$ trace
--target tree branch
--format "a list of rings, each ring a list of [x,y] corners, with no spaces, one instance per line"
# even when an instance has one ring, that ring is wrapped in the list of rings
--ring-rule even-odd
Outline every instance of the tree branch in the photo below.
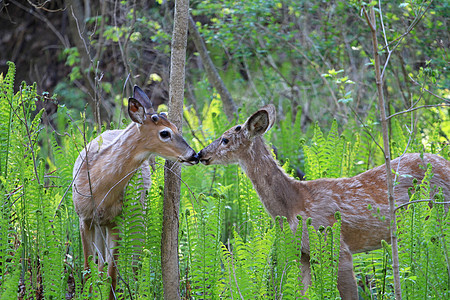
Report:
[[[220,76],[211,59],[208,53],[208,51],[204,42],[191,15],[189,13],[189,32],[199,53],[201,59],[209,81],[211,84],[217,91],[220,94],[223,105],[224,111],[227,117],[227,119],[230,123],[237,115],[237,109],[236,105],[233,100],[231,95]]]

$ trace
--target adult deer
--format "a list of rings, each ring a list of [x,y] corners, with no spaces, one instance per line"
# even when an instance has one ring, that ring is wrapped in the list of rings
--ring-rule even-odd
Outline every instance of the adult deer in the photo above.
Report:
[[[105,260],[108,264],[108,275],[112,277],[110,299],[114,299],[114,294],[117,281],[116,267],[118,236],[115,219],[121,212],[124,190],[133,174],[142,166],[144,183],[148,185],[150,174],[148,167],[148,159],[151,154],[156,154],[168,159],[190,165],[198,163],[197,154],[187,143],[180,134],[175,125],[168,121],[165,114],[159,114],[155,112],[148,97],[139,87],[135,86],[133,96],[129,99],[128,112],[130,117],[133,122],[123,130],[116,130],[106,131],[87,145],[80,153],[75,163],[73,171],[73,199],[75,208],[79,217],[81,238],[85,263],[84,264],[85,269],[89,269],[88,256],[98,254],[99,267],[102,271]]]
[[[342,217],[340,258],[338,274],[338,288],[342,299],[358,299],[357,285],[353,272],[352,254],[380,248],[382,239],[390,241],[389,221],[389,206],[387,198],[386,173],[384,165],[372,169],[351,178],[323,179],[308,181],[298,181],[290,177],[281,169],[262,139],[263,134],[271,128],[275,120],[275,109],[273,105],[267,105],[248,118],[244,124],[235,126],[228,130],[219,138],[198,153],[199,159],[204,165],[238,163],[250,179],[266,209],[272,217],[285,216],[294,233],[298,225],[297,215],[301,215],[304,223],[311,216],[313,226],[332,226],[335,212],[340,211]],[[412,186],[412,177],[422,180],[424,176],[424,168],[429,162],[433,168],[434,175],[430,182],[432,186],[442,187],[445,199],[450,200],[450,162],[436,155],[426,154],[421,158],[420,154],[406,154],[400,159],[392,160],[392,168],[400,174],[394,195],[398,204],[409,201],[408,188]],[[302,243],[302,254],[301,258],[303,279],[305,286],[309,285],[311,279],[307,231],[304,229]],[[384,221],[368,210],[369,206],[380,209],[380,214],[387,217]]]

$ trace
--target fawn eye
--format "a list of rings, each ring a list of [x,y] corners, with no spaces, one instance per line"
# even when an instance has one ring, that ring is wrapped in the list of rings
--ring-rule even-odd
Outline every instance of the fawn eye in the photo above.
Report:
[[[171,133],[167,130],[162,130],[159,134],[161,138],[165,140],[170,138],[171,137]]]
[[[237,132],[241,130],[241,125],[239,125],[235,127],[235,131]]]
[[[229,140],[225,138],[222,138],[222,144],[224,145],[228,144]]]

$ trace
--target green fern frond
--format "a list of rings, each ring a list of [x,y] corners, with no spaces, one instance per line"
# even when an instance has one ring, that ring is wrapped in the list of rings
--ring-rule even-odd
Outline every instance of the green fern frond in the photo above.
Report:
[[[3,176],[5,179],[8,175],[8,160],[10,145],[11,127],[12,111],[12,107],[14,95],[14,79],[16,70],[14,63],[8,61],[8,71],[5,78],[1,77],[0,80],[0,176]]]
[[[21,272],[20,259],[22,252],[23,247],[24,246],[20,245],[15,253],[14,257],[11,257],[11,262],[7,265],[2,263],[2,268],[5,272],[2,271],[2,282],[0,286],[0,299],[18,299],[18,287],[20,280]],[[0,252],[3,254],[7,252]]]
[[[340,240],[340,235],[341,223],[340,214],[336,213],[336,221],[332,227],[325,228],[322,226],[317,230],[311,225],[311,219],[307,219],[307,227],[309,238],[311,274],[312,283],[307,292],[308,296],[312,298],[325,299],[336,299],[339,297],[339,293],[337,289],[337,279],[339,258]]]
[[[219,243],[221,236],[221,224],[224,213],[224,195],[219,191],[216,192],[217,197],[207,197],[203,196],[198,199],[202,205],[198,214],[191,208],[186,215],[186,230],[188,235],[189,255],[190,285],[192,293],[208,299],[214,299],[218,297],[218,289],[220,277],[220,250]]]
[[[414,183],[414,188],[410,191],[412,203],[398,215],[398,227],[397,231],[399,239],[400,259],[401,270],[403,271],[402,278],[406,278],[402,283],[402,289],[407,297],[417,297],[417,295],[429,296],[435,298],[447,298],[450,294],[448,288],[450,284],[450,277],[448,273],[448,267],[450,263],[449,241],[447,235],[450,226],[448,224],[449,216],[442,204],[434,203],[431,208],[427,201],[421,202],[419,201],[430,199],[431,192],[435,187],[430,186],[430,180],[433,176],[431,165],[429,165],[422,181]],[[439,203],[444,202],[442,198],[442,191],[435,196]]]

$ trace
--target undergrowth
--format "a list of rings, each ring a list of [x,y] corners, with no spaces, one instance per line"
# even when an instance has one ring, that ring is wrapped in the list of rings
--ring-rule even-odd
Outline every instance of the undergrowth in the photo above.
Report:
[[[0,227],[0,295],[2,299],[20,298],[25,299],[106,299],[111,280],[90,261],[89,275],[83,269],[83,257],[76,215],[71,198],[72,166],[79,152],[90,139],[92,132],[83,119],[74,121],[70,111],[63,107],[59,108],[54,131],[40,122],[43,111],[35,112],[35,101],[44,97],[37,94],[35,86],[22,85],[17,93],[13,90],[15,67],[10,62],[8,73],[0,78],[0,189],[2,196]],[[180,286],[183,299],[300,299],[304,293],[312,299],[335,299],[339,297],[336,286],[339,256],[340,214],[332,228],[311,228],[309,221],[306,229],[299,228],[293,235],[285,219],[272,220],[266,212],[248,178],[237,166],[206,167],[199,165],[183,169],[183,179],[179,242]],[[162,159],[157,158],[152,174],[152,186],[147,192],[142,190],[138,174],[133,177],[125,192],[123,212],[118,221],[120,233],[117,295],[119,299],[162,299],[161,254],[162,211],[164,180]],[[299,113],[294,121],[289,117],[281,121],[269,136],[270,142],[279,146],[278,154],[285,162],[284,166],[290,174],[294,168],[304,169],[307,179],[352,176],[375,165],[383,157],[373,144],[381,138],[376,130],[357,132],[350,128],[341,131],[336,121],[326,133],[316,125],[309,141],[299,130]],[[450,287],[450,259],[448,233],[449,216],[439,202],[447,201],[439,193],[432,206],[425,202],[414,202],[399,212],[399,237],[401,253],[402,287],[407,299],[426,298],[448,298]],[[392,287],[390,246],[384,241],[381,250],[355,255],[355,272],[360,285],[360,294],[366,299],[392,299]],[[187,109],[185,116],[189,123],[200,129],[195,136],[186,131],[185,138],[198,150],[214,139],[229,126],[221,111],[220,100],[216,99],[198,115]],[[439,152],[448,159],[448,150],[439,147],[437,130],[432,130],[426,145],[418,136],[410,136],[395,122],[392,131],[393,153],[400,155],[408,144],[410,151]],[[312,284],[307,291],[302,283],[301,262],[301,232],[309,232],[311,246]],[[429,199],[431,168],[428,176],[411,191],[411,201]]]

